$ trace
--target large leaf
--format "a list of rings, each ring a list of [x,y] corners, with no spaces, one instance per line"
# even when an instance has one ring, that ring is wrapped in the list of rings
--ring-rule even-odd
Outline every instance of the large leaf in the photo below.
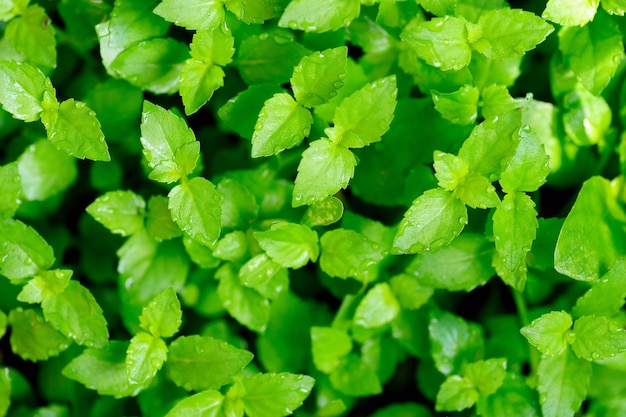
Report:
[[[308,108],[325,103],[337,95],[337,91],[343,86],[343,79],[345,78],[347,70],[347,47],[338,47],[314,53],[303,58],[294,69],[290,82],[296,99],[299,103]]]
[[[17,279],[29,277],[35,275],[38,271],[49,269],[55,260],[52,248],[34,229],[18,220],[10,219],[5,219],[0,222],[0,260],[0,273],[10,279]]]
[[[277,374],[258,374],[243,379],[242,383],[245,388],[245,395],[243,398],[243,402],[245,413],[250,417],[281,417],[291,415],[296,408],[300,407],[309,394],[314,384],[314,379],[305,375],[299,375],[287,373],[281,373]]]
[[[0,63],[0,103],[5,110],[12,114],[15,118],[29,122],[38,120],[44,108],[44,94],[54,97],[56,93],[49,79],[37,68],[25,62],[9,61],[2,60]]]

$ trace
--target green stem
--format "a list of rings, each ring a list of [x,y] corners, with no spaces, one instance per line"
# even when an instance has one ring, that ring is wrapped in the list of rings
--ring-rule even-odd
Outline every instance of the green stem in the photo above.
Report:
[[[521,327],[529,325],[530,321],[528,315],[528,310],[524,294],[514,289],[512,291],[514,300],[518,313],[518,318],[520,322]],[[539,362],[539,352],[531,346],[529,344],[529,356],[531,372],[531,376],[536,374],[538,368]]]

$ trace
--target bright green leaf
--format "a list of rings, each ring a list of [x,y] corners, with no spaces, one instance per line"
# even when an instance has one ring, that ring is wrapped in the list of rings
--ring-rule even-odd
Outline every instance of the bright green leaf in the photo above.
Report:
[[[283,268],[278,264],[270,259],[266,254],[260,254],[252,258],[241,267],[238,277],[242,285],[254,289],[264,296],[271,299],[278,297],[282,291],[288,289],[289,283],[287,270]]]
[[[579,318],[575,321],[573,330],[575,336],[571,346],[573,351],[579,358],[591,361],[605,359],[609,358],[626,351],[626,331],[614,320],[604,316],[586,315]]]
[[[361,148],[379,140],[387,132],[392,121],[397,100],[396,76],[390,76],[378,80],[366,85],[343,100],[336,110],[333,120],[334,126],[324,130],[333,143],[348,148]]]
[[[351,352],[353,345],[350,336],[344,331],[330,327],[319,327],[313,326],[311,330],[312,354],[313,362],[318,370],[328,374],[332,372],[340,366],[341,359]]]
[[[514,99],[510,94],[507,88],[503,85],[491,84],[483,89],[481,92],[482,104],[482,114],[485,119],[490,120],[504,113],[518,109],[520,106],[519,100]],[[489,59],[482,58],[488,61],[493,62]]]
[[[11,327],[11,333],[10,338],[11,350],[25,360],[29,360],[34,362],[47,359],[58,354],[63,351],[69,346],[70,342],[67,338],[57,331],[48,323],[44,320],[43,316],[39,310],[18,308],[11,311],[9,314],[8,320]]]
[[[503,358],[495,358],[493,359],[481,360],[467,365],[462,371],[463,375],[467,380],[471,381],[473,386],[479,391],[482,396],[488,396],[494,394],[500,387],[503,383],[506,375],[506,370],[507,360]]]
[[[48,71],[56,68],[57,58],[55,31],[50,19],[43,8],[37,5],[32,5],[23,10],[21,15],[11,20],[6,26],[4,32],[4,36],[14,51],[24,60],[29,63]]]
[[[354,319],[354,324],[368,329],[380,327],[390,323],[399,313],[400,309],[400,305],[396,297],[388,283],[379,283],[370,289],[358,305],[355,312]]]
[[[383,388],[375,370],[360,357],[353,353],[349,353],[342,361],[340,365],[330,376],[330,380],[333,387],[345,395],[356,397],[361,397],[375,395],[382,393]]]
[[[403,273],[393,277],[390,282],[391,287],[402,308],[410,310],[417,310],[429,300],[434,293],[434,289],[431,287],[423,285],[414,275]]]
[[[358,16],[360,12],[360,0],[320,0],[314,4],[304,0],[292,0],[287,6],[279,21],[279,26],[296,30],[321,33],[329,31],[335,31],[345,26]]]
[[[546,7],[542,14],[543,18],[559,24],[563,26],[582,26],[591,21],[595,16],[600,0],[548,0]]]
[[[19,279],[33,276],[42,270],[46,270],[51,267],[55,260],[52,248],[48,244],[34,229],[20,221],[6,218],[0,222],[0,260],[0,273],[10,279]]]
[[[468,174],[469,170],[466,162],[457,156],[447,153],[439,151],[434,151],[434,162],[433,166],[435,170],[435,177],[437,178],[439,186],[453,192]]]
[[[520,132],[520,139],[514,155],[509,161],[499,181],[503,191],[510,193],[517,191],[533,192],[546,182],[546,178],[550,172],[549,161],[549,157],[537,133],[527,131],[523,128]]]
[[[257,232],[254,233],[254,237],[258,241],[259,245],[269,256],[274,261],[286,268],[291,268],[296,269],[302,267],[307,264],[309,260],[315,262],[319,256],[318,237],[317,233],[306,226],[294,223],[278,222],[272,225],[270,230]]]
[[[304,138],[309,135],[313,120],[310,111],[297,102],[288,93],[278,93],[266,101],[259,115],[252,138],[252,150],[251,154],[253,158],[276,155],[284,150],[292,148],[300,144]]]
[[[560,354],[542,358],[537,371],[539,395],[543,417],[573,417],[580,407],[588,392],[591,376],[591,364],[587,361],[578,358],[568,349]]]
[[[107,144],[101,129],[100,123],[97,118],[95,112],[88,108],[85,103],[72,99],[68,99],[61,103],[57,112],[52,114],[49,119],[47,118],[43,120],[46,130],[48,138],[57,148],[66,152],[70,155],[80,159],[88,159],[96,161],[109,161],[110,157]]]
[[[613,15],[623,16],[626,12],[626,5],[623,0],[601,0],[601,4],[604,10]]]
[[[222,416],[222,405],[224,401],[224,397],[219,391],[213,390],[206,390],[185,398],[178,402],[164,417],[188,417],[192,415],[199,417],[218,417]]]
[[[30,303],[40,303],[45,299],[55,296],[63,292],[68,285],[73,274],[72,270],[62,270],[53,270],[43,271],[31,279],[22,287],[22,291],[18,294],[17,299],[20,301]]]
[[[320,266],[324,272],[333,277],[346,278],[355,278],[359,280],[366,281],[368,276],[372,274],[371,269],[377,267],[384,255],[383,249],[377,244],[356,231],[340,228],[325,232],[320,241],[321,247]]]
[[[144,384],[151,380],[161,368],[167,357],[167,347],[164,341],[160,338],[144,332],[140,332],[130,340],[130,344],[127,351],[126,362],[128,377],[132,384]]]
[[[427,21],[416,18],[406,26],[401,34],[401,38],[414,50],[418,57],[430,65],[445,71],[457,71],[467,66],[471,60],[471,49],[467,39],[466,21],[462,18],[447,16],[443,17],[437,17]]]
[[[338,192],[346,187],[353,176],[355,167],[357,163],[354,155],[350,150],[327,139],[313,141],[302,155],[302,159],[298,167],[298,173],[296,177],[292,205],[296,207],[312,204]]]
[[[571,317],[566,311],[553,311],[542,316],[536,319],[530,324],[524,327],[520,330],[523,336],[535,347],[546,356],[557,356],[562,354],[566,350],[568,345],[567,336],[573,322]]]
[[[474,362],[476,357],[482,352],[483,348],[482,328],[476,324],[468,322],[459,317],[447,312],[433,312],[428,326],[428,330],[431,342],[430,347],[432,357],[438,370],[445,375],[450,375],[460,371],[464,363],[469,362]]]
[[[171,213],[168,204],[169,200],[164,196],[151,196],[148,202],[147,214],[145,221],[145,227],[150,237],[157,241],[161,241],[171,239],[181,235],[181,230],[172,219]]]
[[[393,253],[414,253],[438,248],[451,242],[463,229],[467,222],[467,210],[464,204],[451,193],[440,188],[427,191],[415,200],[404,215],[394,239],[393,248]]]
[[[612,316],[616,315],[624,305],[626,296],[626,263],[620,259],[616,263],[601,279],[594,283],[592,287],[582,296],[578,299],[572,311],[573,315],[579,317],[585,315]]]
[[[603,142],[611,126],[612,115],[610,107],[603,97],[594,95],[581,85],[577,85],[575,89],[566,94],[564,98],[565,104],[565,112],[563,119],[565,131],[577,146],[589,146]]]
[[[217,89],[223,86],[225,74],[221,67],[214,65],[208,65],[200,61],[193,59],[188,59],[182,66],[181,71],[179,88],[185,109],[185,114],[190,115],[196,113],[212,96]]]
[[[198,177],[183,182],[172,189],[168,195],[172,218],[181,229],[193,239],[208,247],[212,247],[219,237],[221,225],[221,206],[222,198],[211,182],[202,177]]]
[[[484,176],[475,172],[471,172],[461,180],[454,191],[454,195],[461,201],[468,206],[474,208],[479,208],[484,209],[498,206],[500,202],[498,195],[494,186],[492,185],[490,180]]]
[[[180,303],[173,288],[168,288],[157,296],[147,305],[143,309],[140,318],[141,327],[156,337],[170,337],[177,333],[182,321],[182,312]]]
[[[479,393],[470,380],[469,380],[458,375],[452,375],[447,378],[440,387],[436,399],[435,409],[440,412],[445,411],[460,411],[473,406],[479,398]]]
[[[220,25],[224,19],[224,8],[222,0],[194,0],[190,1],[170,0],[162,0],[154,10],[154,13],[162,17],[166,20],[189,30],[201,31],[214,29]]]
[[[309,394],[314,384],[315,380],[309,376],[286,373],[279,373],[277,374],[258,374],[242,379],[242,383],[245,389],[245,395],[243,398],[244,409],[247,416],[252,417],[281,417],[291,415],[296,408],[300,407]]]
[[[0,65],[0,103],[4,109],[18,119],[30,122],[38,120],[41,114],[44,110],[44,94],[54,97],[56,93],[49,79],[37,68],[25,62],[9,61],[1,60]]]
[[[432,89],[431,93],[436,110],[441,114],[444,119],[448,120],[452,123],[462,125],[466,125],[474,122],[478,116],[477,108],[479,97],[479,91],[475,86],[465,85],[458,90],[451,93],[442,93]]]
[[[228,261],[235,262],[243,261],[249,257],[249,238],[244,231],[237,230],[226,234],[218,241],[213,252],[213,254],[216,258]]]
[[[170,344],[167,362],[169,373],[174,383],[188,390],[218,389],[233,380],[253,358],[252,354],[245,350],[236,348],[228,343],[209,337],[196,335],[179,337]]]
[[[128,236],[137,232],[143,228],[145,208],[145,202],[142,197],[130,191],[111,191],[99,197],[85,209],[96,220],[112,232],[124,236]]]
[[[18,162],[13,162],[0,167],[0,218],[9,218],[14,216],[21,203],[20,197],[22,190],[21,182],[19,174]]]
[[[345,78],[347,70],[347,47],[338,47],[314,53],[303,58],[294,69],[290,82],[295,97],[298,103],[308,108],[324,104],[337,95],[337,91],[343,86],[343,79]]]
[[[344,207],[341,200],[333,196],[330,196],[325,199],[317,202],[308,207],[302,219],[302,224],[303,224],[309,227],[322,226],[326,226],[337,222],[342,218],[344,211]]]
[[[447,15],[453,15],[458,4],[453,0],[420,0],[419,4],[420,4],[423,9],[431,13],[436,16],[440,17],[444,17]]]

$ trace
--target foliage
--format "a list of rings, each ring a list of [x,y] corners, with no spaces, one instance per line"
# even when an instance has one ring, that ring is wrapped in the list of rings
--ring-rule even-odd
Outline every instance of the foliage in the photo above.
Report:
[[[621,0],[528,1],[484,0],[0,0],[0,416],[69,416],[230,417],[452,416],[593,417],[626,415],[626,179],[625,1]]]

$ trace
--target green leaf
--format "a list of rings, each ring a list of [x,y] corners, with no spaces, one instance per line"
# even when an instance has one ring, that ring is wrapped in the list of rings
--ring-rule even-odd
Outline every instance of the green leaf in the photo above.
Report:
[[[2,339],[6,333],[8,325],[8,318],[6,314],[1,310],[0,311],[0,339]]]
[[[243,261],[249,257],[249,245],[248,236],[242,231],[236,230],[236,231],[225,234],[217,243],[212,255],[219,259],[235,262]]]
[[[563,60],[576,76],[592,94],[599,95],[606,87],[614,76],[624,57],[624,51],[621,31],[618,24],[604,13],[599,13],[593,21],[581,27],[574,26],[562,28],[559,32],[559,48],[563,55]]]
[[[184,27],[189,30],[203,31],[207,30],[211,30],[221,25],[224,19],[224,8],[222,0],[193,0],[189,1],[171,0],[162,0],[154,9],[154,13],[175,24],[175,25]]]
[[[467,66],[471,60],[471,49],[467,37],[466,23],[465,19],[451,16],[436,17],[428,21],[424,21],[418,18],[412,20],[404,29],[400,36],[413,50],[417,56],[428,64],[443,71],[457,71]]]
[[[66,152],[70,155],[80,159],[88,159],[96,161],[108,161],[111,159],[108,151],[108,147],[101,129],[100,123],[97,118],[95,112],[88,108],[85,103],[72,99],[68,99],[61,103],[57,112],[51,114],[50,117],[43,120],[46,130],[48,138],[57,148]]]
[[[245,394],[243,398],[243,402],[245,413],[250,417],[281,417],[291,415],[296,408],[300,407],[309,394],[314,384],[315,380],[309,376],[286,373],[281,373],[275,374],[258,374],[242,379],[242,383],[245,388]]]
[[[543,417],[573,417],[580,407],[588,392],[591,376],[591,364],[587,361],[578,358],[568,349],[560,354],[542,358],[537,371],[539,395]]]
[[[625,303],[626,293],[626,263],[621,258],[615,264],[601,279],[594,283],[592,287],[582,296],[577,300],[572,312],[574,316],[579,317],[585,315],[612,316],[617,315]]]
[[[460,411],[473,406],[477,401],[479,397],[479,393],[470,380],[467,379],[458,375],[452,375],[447,378],[440,387],[436,399],[435,409],[440,412],[445,411]]]
[[[63,292],[69,283],[73,273],[71,270],[50,270],[46,271],[43,271],[31,279],[22,287],[22,291],[18,294],[17,299],[20,301],[30,303],[40,303],[45,299],[55,296]]]
[[[345,26],[358,16],[360,12],[360,0],[321,0],[313,4],[304,0],[292,0],[287,6],[278,23],[280,27],[319,33],[338,30]]]
[[[427,191],[415,200],[404,215],[394,239],[392,253],[415,253],[435,249],[448,244],[461,232],[468,221],[466,206],[451,193],[440,188]]]
[[[169,200],[164,196],[151,196],[148,202],[147,214],[145,220],[145,228],[151,238],[157,241],[161,241],[171,239],[181,235],[181,230],[172,219],[171,213],[168,204]]]
[[[567,350],[568,342],[567,337],[573,322],[571,317],[566,311],[552,311],[536,319],[531,323],[520,330],[524,337],[545,356],[557,356],[562,354]]]
[[[539,415],[538,405],[536,398],[536,392],[529,387],[525,382],[525,377],[515,373],[507,373],[503,384],[496,393],[486,398],[480,398],[477,404],[477,411],[481,416],[488,417],[496,417],[504,415],[514,415],[520,417],[531,417]]]
[[[554,31],[553,27],[534,13],[519,9],[502,8],[490,11],[480,17],[476,25],[468,24],[468,35],[472,48],[491,59],[498,60],[507,59],[534,49],[537,45],[544,41],[548,35]]]
[[[4,367],[0,369],[0,415],[6,414],[11,404],[11,402],[12,380],[10,374],[10,368]]]
[[[324,272],[333,277],[346,278],[354,278],[365,282],[372,273],[372,268],[376,268],[384,256],[384,250],[376,243],[356,231],[340,228],[325,232],[320,241],[321,247],[320,266]]]
[[[402,308],[410,310],[417,310],[429,300],[434,293],[433,288],[423,285],[418,279],[418,278],[410,274],[403,273],[393,277],[390,281],[391,287]]]
[[[147,305],[143,309],[140,318],[141,327],[156,337],[170,337],[177,333],[182,321],[182,312],[180,303],[174,290],[170,287],[159,294]]]
[[[543,18],[563,26],[582,26],[594,19],[600,0],[548,0],[546,7],[542,14]]]
[[[588,91],[581,85],[577,85],[575,89],[567,94],[564,98],[566,111],[563,117],[564,127],[567,134],[577,146],[588,146],[604,142],[605,136],[610,130],[612,116],[610,107],[603,97],[594,95]]]
[[[297,102],[288,93],[278,93],[266,101],[259,115],[252,138],[252,150],[251,154],[253,158],[276,155],[284,150],[292,148],[300,144],[304,138],[309,135],[313,119],[310,111]]]
[[[34,229],[20,221],[8,218],[0,221],[0,260],[0,273],[10,279],[19,279],[34,276],[40,271],[49,269],[53,264],[55,260],[52,248],[48,244]]]
[[[111,64],[119,54],[140,42],[148,39],[157,38],[165,35],[171,25],[153,12],[154,8],[159,4],[159,0],[148,0],[137,2],[130,0],[115,1],[108,20],[98,24],[95,28],[98,35],[102,60],[107,72],[112,73]]]
[[[234,63],[246,84],[268,83],[281,84],[288,82],[293,73],[293,69],[309,51],[295,40],[291,33],[278,31],[253,36],[243,39],[237,50],[237,54]]]
[[[8,21],[21,14],[22,14],[27,7],[30,0],[4,0],[0,5],[0,20]]]
[[[240,323],[252,330],[259,333],[263,333],[267,326],[270,316],[270,307],[269,300],[263,296],[257,291],[243,286],[239,279],[230,266],[225,266],[215,274],[220,280],[217,290],[219,298],[227,312]]]
[[[333,196],[330,196],[325,199],[317,202],[308,207],[302,219],[302,224],[303,224],[309,227],[322,226],[327,226],[335,223],[342,218],[344,211],[344,207],[341,200]]]
[[[289,286],[289,278],[287,270],[269,259],[266,254],[261,254],[254,257],[244,264],[239,272],[239,279],[244,286],[255,289],[258,293],[267,298],[272,300],[278,298]]]
[[[466,125],[474,122],[478,116],[477,108],[479,97],[479,92],[478,88],[469,85],[465,85],[458,90],[451,93],[443,93],[435,90],[431,90],[431,94],[434,102],[435,108],[442,116],[444,119],[448,120],[452,123],[462,125]]]
[[[253,358],[252,354],[245,350],[236,348],[228,343],[209,337],[195,335],[179,337],[170,344],[167,362],[169,373],[174,383],[190,391],[194,390],[217,389],[231,382]]]
[[[310,143],[309,147],[304,152],[298,168],[298,175],[296,176],[292,204],[295,207],[312,204],[338,192],[346,187],[353,176],[355,167],[357,162],[354,155],[350,150],[327,139],[323,138]]]
[[[521,279],[517,278],[515,274],[518,270],[526,271],[526,257],[536,236],[536,232],[538,225],[535,204],[527,194],[519,192],[515,192],[510,194],[506,194],[501,204],[496,209],[493,215],[493,230],[497,255],[494,265],[498,273],[506,283],[519,291],[523,291],[525,284],[525,276]]]
[[[626,351],[626,332],[617,322],[610,318],[604,316],[586,315],[579,318],[575,321],[573,330],[575,336],[571,345],[573,352],[580,358],[590,361],[610,358]]]
[[[324,373],[328,374],[334,371],[340,366],[342,358],[346,357],[352,350],[353,345],[350,337],[345,331],[330,327],[319,327],[315,326],[311,328],[312,356],[313,362],[318,370]]]
[[[13,117],[27,122],[35,121],[39,119],[41,114],[45,109],[44,98],[46,94],[51,97],[55,97],[56,93],[49,78],[47,78],[41,70],[25,62],[0,60],[0,103],[5,110],[13,115]]]
[[[610,269],[615,263],[619,257],[626,254],[626,234],[623,230],[623,226],[626,221],[626,214],[613,195],[609,181],[600,177],[594,177],[584,182],[572,208],[566,218],[557,241],[554,258],[556,270],[561,273],[577,280],[594,281]]]
[[[342,359],[341,365],[330,375],[330,380],[333,387],[337,390],[346,395],[354,397],[362,397],[374,395],[382,393],[383,388],[375,370],[360,357],[352,352]]]
[[[475,171],[481,174],[491,181],[495,181],[506,168],[508,163],[513,156],[520,140],[521,113],[515,111],[505,113],[493,119],[484,121],[473,129],[471,135],[463,144],[457,155],[467,163],[470,171]]]
[[[155,38],[142,41],[134,44],[117,55],[110,65],[111,72],[117,77],[121,77],[136,86],[156,94],[170,94],[178,91],[180,74],[183,64],[189,57],[189,51],[186,44],[170,38]]]
[[[217,192],[223,196],[221,219],[222,228],[245,229],[256,219],[259,214],[259,204],[257,201],[258,197],[250,189],[253,185],[247,184],[242,180],[234,178],[223,178],[217,185]],[[264,188],[262,199],[267,198],[270,192],[268,188]]]
[[[320,52],[316,52],[303,58],[294,69],[290,82],[295,97],[298,103],[308,108],[324,104],[337,95],[337,91],[343,86],[343,81],[347,72],[347,49],[344,45],[336,48],[328,49]]]
[[[397,101],[396,76],[390,76],[378,80],[366,85],[343,100],[336,110],[333,120],[335,126],[325,129],[325,132],[333,143],[348,148],[361,148],[374,142],[378,142],[388,130],[393,117]]]
[[[225,5],[229,11],[236,15],[238,19],[248,24],[253,23],[262,23],[267,20],[280,16],[289,0],[224,0]]]
[[[72,44],[81,52],[86,52],[97,46],[98,42],[95,26],[106,19],[110,13],[112,8],[108,3],[95,3],[88,0],[62,0],[58,5],[58,11],[65,25],[65,31]]]
[[[429,12],[438,17],[443,17],[447,15],[454,15],[455,9],[458,5],[452,0],[420,0],[420,4],[423,9]]]
[[[137,232],[143,228],[145,212],[145,202],[142,197],[130,191],[112,191],[100,196],[86,208],[86,211],[97,221],[113,233],[128,236]]]
[[[396,318],[400,311],[400,305],[396,297],[388,283],[379,283],[369,290],[356,308],[354,319],[354,324],[369,329],[381,327],[389,323]]]
[[[16,308],[9,313],[8,321],[11,328],[10,340],[11,350],[25,360],[35,361],[45,360],[57,355],[68,347],[70,343],[68,339],[60,333],[55,330],[50,324],[45,321],[43,316],[39,310]]]
[[[454,191],[454,195],[461,201],[468,206],[474,208],[479,208],[484,209],[497,206],[500,204],[500,200],[494,186],[492,185],[490,180],[484,176],[475,172],[471,172],[463,178],[462,178],[457,187]]]
[[[626,4],[621,0],[602,0],[601,4],[604,10],[613,15],[623,16],[626,12]]]
[[[224,397],[219,391],[213,390],[206,390],[185,398],[178,402],[176,404],[164,417],[187,417],[191,415],[199,417],[218,417],[222,416],[222,405],[224,401]]]
[[[537,132],[529,132],[524,129],[520,130],[520,140],[513,156],[509,161],[505,169],[502,173],[499,181],[504,192],[509,193],[517,191],[533,192],[546,182],[546,178],[550,172],[549,162],[550,158],[546,152]]]
[[[274,261],[286,268],[291,268],[296,269],[304,266],[310,261],[315,262],[319,256],[318,237],[317,233],[306,226],[293,223],[281,222],[277,222],[271,225],[271,230],[255,232],[254,237],[258,241],[259,245],[269,256]]]
[[[127,351],[126,362],[128,377],[132,384],[144,384],[151,380],[161,368],[167,357],[167,347],[164,341],[159,337],[144,332],[140,332],[130,340],[130,344]]]
[[[451,243],[436,250],[418,255],[405,271],[415,276],[416,280],[420,285],[432,288],[442,288],[451,291],[469,291],[484,284],[493,276],[494,272],[491,263],[493,252],[493,244],[482,235],[470,233],[465,233],[454,239]]]
[[[212,247],[218,240],[221,226],[222,198],[211,182],[200,176],[184,182],[172,189],[168,195],[170,208],[173,219],[180,228],[193,239],[208,247]]]
[[[432,312],[428,328],[431,344],[431,354],[437,368],[443,375],[450,375],[460,371],[464,363],[470,362],[474,362],[476,357],[482,352],[483,348],[482,330],[480,326],[476,324],[468,322],[459,317],[447,312]]]
[[[31,5],[22,11],[21,15],[13,19],[7,24],[3,35],[11,47],[21,59],[48,72],[56,67],[57,57],[55,31],[48,16],[43,8],[37,5]]]
[[[22,190],[21,181],[19,173],[18,162],[13,162],[0,167],[0,218],[9,218],[14,216],[21,203],[20,197]],[[341,207],[343,211],[343,205]]]
[[[85,345],[89,347],[104,347],[108,342],[109,335],[106,321],[103,315],[102,310],[89,290],[72,279],[63,292],[45,298],[42,302],[42,307],[45,319],[57,330],[80,345]]]
[[[117,398],[131,396],[135,395],[146,387],[141,385],[131,384],[128,377],[125,360],[128,343],[119,341],[111,341],[104,349],[88,348],[63,368],[62,373],[67,378],[80,382],[88,388],[95,390],[101,395],[111,395]]]
[[[435,177],[437,178],[439,186],[449,191],[454,191],[469,173],[469,169],[467,163],[462,159],[457,156],[447,153],[439,151],[434,151],[434,162],[433,166],[435,170]]]
[[[507,360],[503,358],[490,359],[477,361],[466,366],[463,371],[463,376],[472,382],[473,386],[479,391],[481,395],[486,397],[495,393],[502,385],[506,376],[506,370]]]
[[[491,84],[483,89],[481,92],[482,100],[482,107],[481,112],[484,118],[488,120],[492,119],[500,115],[500,114],[519,109],[521,100],[517,100],[512,97],[511,96],[507,88],[503,85]],[[496,63],[499,61],[493,61],[482,57],[482,60]],[[482,70],[478,66],[477,71]],[[518,74],[513,78],[517,78]]]
[[[40,200],[44,200],[66,190],[75,182],[78,175],[78,171],[76,161],[64,152],[60,151],[47,140],[40,140],[29,146],[19,158],[17,162],[22,195],[29,201]]]

